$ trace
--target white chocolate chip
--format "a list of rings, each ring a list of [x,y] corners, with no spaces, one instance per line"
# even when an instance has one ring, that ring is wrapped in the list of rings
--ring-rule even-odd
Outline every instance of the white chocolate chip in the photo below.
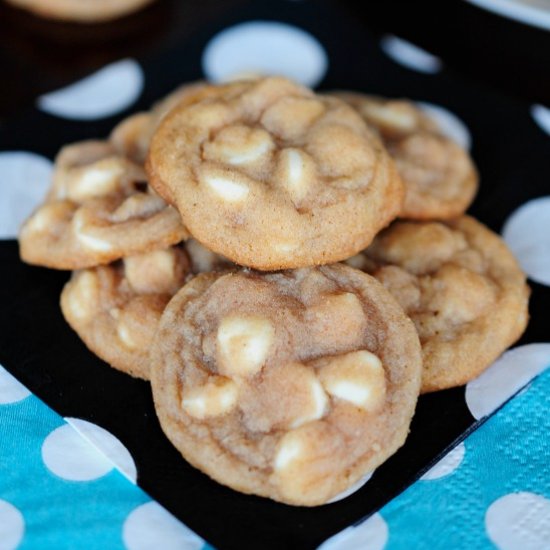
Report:
[[[130,328],[123,322],[119,322],[117,325],[117,333],[120,339],[127,348],[131,349],[135,349],[140,347],[140,343],[139,338],[137,341],[135,336],[132,332]]]
[[[272,148],[270,142],[266,141],[259,143],[252,147],[239,153],[233,153],[228,156],[227,162],[232,165],[238,165],[249,164],[257,160]]]
[[[259,371],[265,363],[274,340],[275,332],[274,328],[270,321],[264,317],[235,315],[224,318],[220,323],[217,334],[217,343],[219,358],[219,365],[220,371],[227,375],[246,376],[252,375]]]
[[[330,423],[322,421],[314,421],[295,429],[286,432],[279,440],[276,446],[272,462],[273,470],[272,481],[282,495],[294,502],[302,502],[309,493],[316,493],[321,501],[328,500],[330,489],[325,483],[334,473],[334,465],[350,463],[345,457],[346,454],[355,452],[352,447],[351,442],[347,441],[340,429]],[[317,493],[319,489],[321,494]]]
[[[364,350],[337,356],[324,358],[316,361],[316,366],[320,367],[319,372],[319,377],[324,388],[330,395],[351,403],[367,411],[374,411],[381,407],[385,399],[386,389],[385,371],[379,358],[371,352]]]
[[[274,468],[279,471],[285,469],[293,462],[303,457],[303,441],[297,437],[293,437],[295,435],[291,433],[282,439],[274,460]]]
[[[227,202],[237,203],[242,201],[249,195],[249,187],[244,181],[240,181],[235,176],[235,174],[220,175],[204,173],[201,178],[201,182],[207,186],[217,197]]]
[[[190,238],[185,243],[185,248],[189,255],[194,272],[197,273],[209,272],[219,268],[224,265],[229,264],[229,260],[227,260],[222,256],[211,251],[194,239]]]
[[[87,232],[84,228],[85,222],[83,218],[86,213],[82,211],[78,211],[73,218],[73,228],[77,239],[84,247],[94,251],[105,252],[112,250],[113,246],[111,242],[87,234]]]
[[[313,159],[306,153],[298,149],[288,148],[281,151],[278,164],[276,176],[277,180],[287,191],[294,205],[299,206],[310,190],[314,181],[316,169]]]
[[[166,208],[167,206],[163,199],[156,195],[139,192],[131,195],[111,214],[110,218],[115,223],[120,223],[125,222],[133,218],[144,218],[151,217]]]
[[[232,381],[223,377],[213,377],[203,386],[189,390],[182,399],[182,407],[185,412],[194,418],[201,419],[225,414],[229,412],[236,406],[238,395],[238,386]]]
[[[124,165],[120,162],[113,162],[112,159],[106,159],[106,161],[97,163],[86,169],[80,169],[74,176],[68,187],[68,197],[77,202],[82,202],[87,199],[112,193],[118,188],[119,181],[125,171]]]
[[[94,237],[87,235],[83,232],[78,232],[77,234],[78,240],[88,248],[95,251],[107,252],[112,250],[112,244],[105,240]]]
[[[39,208],[29,219],[25,226],[25,231],[36,232],[42,232],[51,230],[52,226],[58,223],[62,216],[60,210],[60,203],[52,202],[54,203],[46,203]]]
[[[73,316],[78,319],[83,320],[88,318],[94,315],[99,299],[99,286],[97,277],[94,273],[85,270],[78,273],[75,278],[70,287],[70,291],[67,296],[67,304]]]
[[[407,104],[398,102],[394,102],[387,105],[375,103],[375,104],[368,103],[363,105],[363,111],[366,117],[370,119],[378,125],[387,126],[395,130],[406,132],[411,132],[417,127],[417,116],[412,108]]]
[[[177,258],[175,250],[171,248],[170,249],[158,250],[143,254],[124,258],[124,268],[125,275],[131,287],[138,293],[149,293],[154,292],[161,293],[165,292],[170,293],[177,282]]]
[[[269,133],[262,129],[258,128],[253,128],[241,125],[235,125],[224,128],[217,134],[212,142],[208,142],[203,146],[205,159],[229,164],[235,166],[247,165],[252,164],[259,160],[274,148],[274,143]]]
[[[308,403],[309,407],[303,410],[301,415],[293,419],[290,425],[291,428],[296,428],[311,421],[319,419],[323,417],[327,408],[329,400],[320,382],[319,382],[313,373],[309,381],[310,386],[309,388],[310,398]]]
[[[240,398],[239,405],[244,425],[251,431],[264,433],[275,430],[295,428],[324,417],[328,409],[329,399],[317,377],[312,367],[293,361],[286,363],[279,357],[280,361],[276,364],[270,365],[263,370],[261,376],[246,380],[239,380],[243,388]]]
[[[357,382],[344,379],[336,380],[331,383],[327,383],[327,385],[330,389],[330,393],[335,396],[361,407],[366,403],[368,403],[372,390],[368,384],[358,384]]]
[[[299,186],[303,178],[303,164],[302,155],[300,151],[293,149],[289,149],[285,151],[287,155],[288,170],[288,174],[289,184],[294,187],[295,186]]]

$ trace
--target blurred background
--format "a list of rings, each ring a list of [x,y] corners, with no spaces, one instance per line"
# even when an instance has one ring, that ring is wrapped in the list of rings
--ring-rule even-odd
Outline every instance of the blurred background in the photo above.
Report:
[[[464,0],[450,0],[438,3],[421,0],[410,2],[387,1],[383,2],[291,0],[285,2],[234,0],[215,1],[158,0],[138,12],[116,20],[99,24],[84,24],[60,22],[41,18],[10,5],[4,0],[0,0],[0,66],[3,84],[0,96],[0,117],[5,117],[33,103],[34,98],[48,91],[55,90],[88,74],[115,60],[127,57],[153,58],[174,44],[191,38],[222,21],[228,21],[237,10],[242,21],[244,12],[249,11],[252,17],[285,21],[285,11],[292,10],[294,19],[300,12],[315,27],[322,27],[330,34],[331,21],[325,14],[338,10],[375,35],[394,34],[413,43],[444,60],[447,67],[471,79],[533,103],[550,104],[550,32],[543,28],[550,20],[550,2],[546,0],[486,0],[481,3],[500,9],[503,5],[527,10],[528,18],[535,25],[502,16]],[[192,68],[195,78],[201,77],[200,66]],[[311,10],[311,4],[323,5],[325,9]],[[180,63],[195,63],[189,59]]]

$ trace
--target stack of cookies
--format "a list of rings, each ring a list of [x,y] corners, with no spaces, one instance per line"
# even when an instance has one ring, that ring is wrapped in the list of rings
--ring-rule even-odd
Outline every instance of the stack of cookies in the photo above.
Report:
[[[184,86],[148,112],[134,115],[117,126],[108,140],[86,142],[66,147],[58,155],[52,188],[44,203],[21,228],[21,258],[30,263],[75,271],[60,297],[65,318],[92,351],[122,371],[151,381],[155,405],[163,430],[187,461],[216,480],[235,489],[296,505],[320,505],[336,497],[393,454],[404,443],[419,394],[460,385],[476,376],[522,334],[527,322],[528,287],[515,259],[498,236],[464,213],[474,197],[478,178],[470,157],[413,104],[348,93],[320,95],[283,78],[260,78],[217,86],[201,83]]]

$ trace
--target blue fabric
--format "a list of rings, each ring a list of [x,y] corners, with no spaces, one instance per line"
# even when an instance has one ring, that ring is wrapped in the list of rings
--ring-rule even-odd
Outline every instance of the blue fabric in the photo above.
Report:
[[[48,550],[76,549],[99,550],[125,548],[122,536],[124,521],[136,507],[151,501],[150,497],[115,469],[91,481],[72,481],[59,477],[47,468],[41,454],[42,445],[46,437],[55,429],[67,423],[35,396],[31,395],[12,404],[0,404],[0,498],[13,506],[22,514],[24,521],[24,535],[17,548]],[[2,516],[0,512],[0,535],[4,532],[4,541],[0,540],[0,549],[7,548],[5,529],[10,530],[10,525],[2,525]]]
[[[326,548],[384,548],[388,550],[454,548],[483,549],[496,548],[549,548],[542,543],[550,525],[550,416],[547,411],[550,392],[550,368],[465,440],[462,460],[451,472],[436,479],[420,479],[378,513],[377,533],[372,534],[372,521],[347,529],[347,535]],[[41,452],[45,438],[66,422],[33,395],[14,403],[0,405],[0,499],[13,505],[23,516],[25,527],[19,549],[63,549],[67,548],[106,549],[126,548],[122,537],[124,521],[135,508],[152,500],[147,495],[114,469],[91,481],[70,481],[53,474],[45,464]],[[538,499],[532,513],[519,515],[511,527],[514,531],[509,545],[494,544],[487,532],[487,512],[494,503],[511,495],[524,495]],[[531,546],[519,546],[513,535],[518,530],[525,530],[528,543],[530,530],[534,532]],[[371,546],[358,546],[359,541],[379,541]],[[379,535],[380,521],[387,534]],[[2,534],[2,514],[0,509],[0,534]],[[0,541],[0,549],[8,548]]]
[[[325,542],[319,550],[364,550],[456,549],[481,550],[497,548],[503,550],[550,550],[550,416],[549,411],[550,367],[543,373],[506,404],[420,479],[366,521],[346,529]]]
[[[550,499],[550,419],[549,408],[550,382],[550,368],[532,382],[530,387],[508,402],[505,406],[465,440],[465,454],[459,466],[449,475],[433,480],[419,480],[380,511],[390,530],[386,550],[396,550],[416,548],[456,548],[483,549],[495,547],[486,533],[485,515],[490,505],[500,498],[510,494],[528,492]],[[550,548],[550,539],[545,547]]]

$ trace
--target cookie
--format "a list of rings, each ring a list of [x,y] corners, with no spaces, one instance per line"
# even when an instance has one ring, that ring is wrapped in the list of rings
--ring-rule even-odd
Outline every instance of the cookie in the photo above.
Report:
[[[145,162],[151,138],[154,132],[166,114],[181,101],[194,96],[200,90],[206,86],[204,82],[199,81],[184,84],[180,86],[165,97],[154,104],[150,111],[137,113],[126,118],[117,125],[110,134],[110,141],[117,152],[131,159],[142,166]]]
[[[282,78],[266,78],[232,83],[221,86],[207,86],[182,102],[165,117],[153,137],[146,165],[152,186],[171,204],[175,204],[191,234],[208,248],[239,264],[268,270],[330,263],[353,255],[370,242],[375,234],[392,220],[400,210],[404,191],[394,165],[379,140],[354,110],[339,99],[317,96],[309,90]]]
[[[156,410],[164,432],[185,459],[217,481],[239,491],[259,495],[290,504],[311,506],[325,503],[379,465],[403,444],[415,407],[420,384],[421,368],[420,346],[414,326],[388,292],[374,278],[342,264],[267,274],[242,269],[228,274],[200,274],[188,283],[171,301],[163,314],[151,351],[151,380]]]
[[[25,9],[39,16],[53,19],[78,22],[83,23],[93,23],[106,21],[122,17],[140,9],[154,0],[6,0],[11,4],[19,8]]]
[[[136,164],[143,165],[146,158],[152,133],[155,125],[155,119],[150,111],[136,113],[124,119],[118,124],[114,128],[110,133],[109,140],[112,146],[117,153],[131,160]]]
[[[361,254],[348,260],[349,264],[373,274],[394,296],[414,322],[422,344],[423,358],[422,392],[429,392],[461,385],[476,377],[522,334],[528,322],[528,304],[529,290],[523,273],[505,243],[494,233],[471,217],[463,216],[457,219],[444,222],[396,222],[379,234],[370,247]]]
[[[173,295],[193,276],[202,272],[218,271],[235,265],[203,247],[192,238],[180,245],[125,258],[112,264],[73,272],[71,279],[64,287],[61,297],[61,309],[66,320],[91,351],[118,370],[142,379],[149,380],[149,348],[164,308]]]
[[[406,189],[406,195],[400,217],[417,220],[440,219],[449,219],[463,214],[473,201],[478,185],[478,177],[476,169],[469,155],[457,144],[443,135],[435,123],[412,102],[404,100],[391,100],[349,92],[335,94],[350,104],[363,116],[366,122],[378,131],[384,143],[395,162]]]
[[[173,295],[181,288],[190,270],[190,262],[183,248],[175,246],[126,258],[114,264],[74,272],[61,293],[61,309],[66,320],[91,351],[115,368],[138,378],[149,380],[149,347],[164,308]]]
[[[149,188],[143,168],[115,151],[112,144],[104,141],[87,141],[63,147],[56,160],[52,186],[44,204],[40,206],[22,226],[19,238],[21,258],[28,263],[60,269],[78,269],[108,263],[124,256],[133,255],[178,243],[187,236],[178,213]]]

